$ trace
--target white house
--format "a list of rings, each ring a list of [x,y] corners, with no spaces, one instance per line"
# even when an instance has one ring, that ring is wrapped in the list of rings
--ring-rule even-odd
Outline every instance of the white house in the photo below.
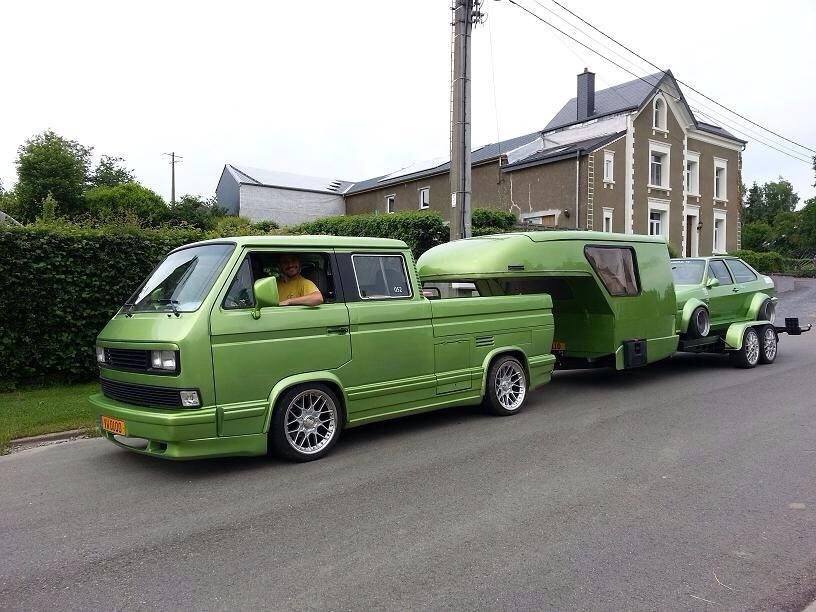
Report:
[[[216,189],[216,197],[219,206],[226,209],[228,213],[238,215],[253,221],[272,220],[282,225],[291,225],[328,216],[346,214],[344,192],[354,184],[348,181],[264,170],[228,163],[224,167]]]

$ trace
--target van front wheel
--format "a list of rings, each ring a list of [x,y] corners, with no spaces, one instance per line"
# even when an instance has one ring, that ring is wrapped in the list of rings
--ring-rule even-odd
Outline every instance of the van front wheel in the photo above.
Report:
[[[519,360],[511,356],[504,356],[494,361],[489,368],[486,382],[485,397],[485,405],[492,414],[500,416],[507,416],[518,413],[522,408],[526,397],[527,385],[527,379],[524,367]]]
[[[316,383],[294,387],[286,391],[275,406],[268,436],[271,449],[275,454],[284,459],[301,462],[316,460],[328,454],[340,435],[339,402],[332,390],[324,385]]]

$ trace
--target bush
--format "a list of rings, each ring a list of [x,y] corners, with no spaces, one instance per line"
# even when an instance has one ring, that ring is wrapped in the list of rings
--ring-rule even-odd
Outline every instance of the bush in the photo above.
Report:
[[[739,250],[732,254],[743,260],[758,271],[766,274],[775,273],[784,273],[786,270],[786,258],[776,252],[757,252],[749,250]]]
[[[304,234],[382,237],[402,240],[407,243],[416,258],[434,246],[447,242],[449,235],[449,230],[441,216],[436,213],[418,212],[403,212],[390,214],[375,214],[329,217],[305,223],[289,228],[290,232],[296,234]]]
[[[97,186],[86,190],[84,195],[87,208],[91,216],[101,220],[117,220],[126,216],[137,218],[147,225],[156,224],[167,212],[167,207],[162,197],[153,191],[141,185],[132,182],[111,186]]]
[[[472,225],[473,235],[486,235],[489,233],[505,233],[514,230],[518,222],[514,214],[506,211],[491,209],[475,209],[472,213]]]
[[[74,381],[91,379],[97,375],[94,352],[95,338],[107,322],[170,249],[202,238],[201,232],[170,230],[125,230],[121,228],[85,228],[73,225],[41,223],[25,227],[0,227],[0,321],[0,383],[6,387],[19,383],[59,380]]]
[[[746,223],[742,228],[741,233],[742,244],[745,250],[752,251],[766,251],[774,237],[774,230],[769,224],[762,222]]]

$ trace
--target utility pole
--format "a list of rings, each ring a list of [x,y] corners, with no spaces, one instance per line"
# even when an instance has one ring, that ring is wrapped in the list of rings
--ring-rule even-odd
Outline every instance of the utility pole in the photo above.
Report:
[[[174,151],[170,153],[163,153],[164,156],[168,156],[170,158],[171,172],[171,206],[175,206],[175,167],[176,163],[181,163],[183,157],[175,154]]]
[[[452,38],[451,115],[451,160],[450,171],[451,193],[450,236],[451,241],[471,236],[471,39],[472,25],[483,22],[483,15],[480,10],[482,0],[451,0],[453,39]]]

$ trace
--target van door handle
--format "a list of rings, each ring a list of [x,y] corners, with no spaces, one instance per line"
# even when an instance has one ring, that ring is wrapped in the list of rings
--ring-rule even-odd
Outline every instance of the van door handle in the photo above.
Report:
[[[349,329],[347,326],[338,326],[334,327],[327,327],[327,334],[333,334],[344,335],[348,333]]]
[[[738,287],[734,287],[732,290],[733,293],[738,293],[740,290],[740,288]]]

